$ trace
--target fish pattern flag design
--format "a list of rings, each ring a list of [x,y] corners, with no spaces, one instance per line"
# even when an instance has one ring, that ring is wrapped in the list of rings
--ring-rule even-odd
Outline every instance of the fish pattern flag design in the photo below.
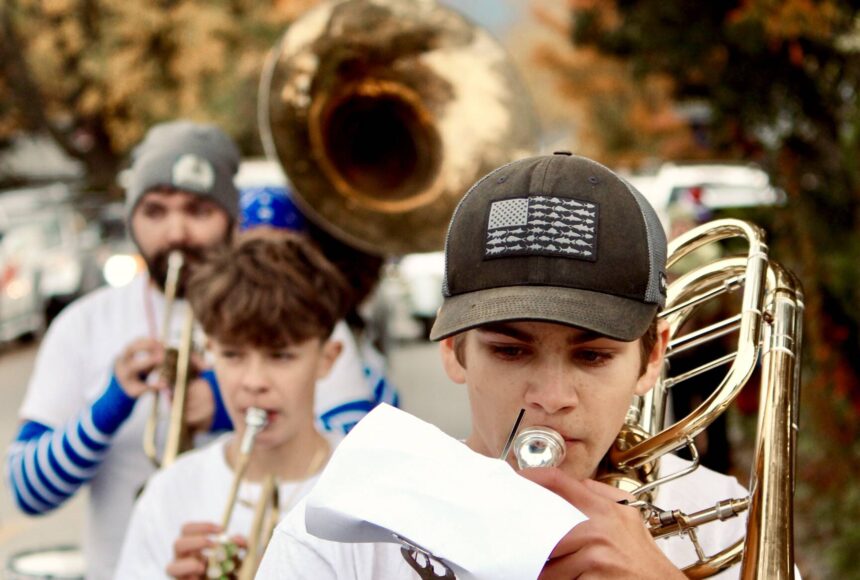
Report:
[[[518,255],[537,255],[560,256],[591,261],[595,261],[597,257],[598,206],[595,202],[550,196],[531,196],[495,201],[490,206],[485,249],[485,258],[494,258]]]

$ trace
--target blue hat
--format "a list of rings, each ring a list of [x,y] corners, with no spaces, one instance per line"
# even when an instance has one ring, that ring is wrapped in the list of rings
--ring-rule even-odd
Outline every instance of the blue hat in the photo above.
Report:
[[[242,231],[261,226],[265,226],[296,231],[305,231],[305,218],[293,201],[287,188],[280,186],[244,187],[240,192],[240,227]]]

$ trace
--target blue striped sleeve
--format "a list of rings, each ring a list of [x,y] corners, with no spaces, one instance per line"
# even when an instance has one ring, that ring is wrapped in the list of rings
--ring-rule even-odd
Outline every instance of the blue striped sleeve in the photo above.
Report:
[[[36,515],[46,513],[61,505],[94,476],[107,453],[114,434],[130,415],[136,401],[126,394],[113,376],[105,392],[62,430],[57,430],[36,421],[25,422],[21,427],[15,440],[9,447],[6,464],[7,478],[18,506],[25,514]]]

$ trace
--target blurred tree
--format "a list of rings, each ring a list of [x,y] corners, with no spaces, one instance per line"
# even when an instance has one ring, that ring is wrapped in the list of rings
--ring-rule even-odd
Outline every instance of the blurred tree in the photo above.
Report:
[[[801,531],[817,550],[806,551],[810,559],[825,561],[840,578],[856,575],[856,554],[860,546],[860,533],[854,523],[860,514],[860,492],[855,480],[860,461],[860,298],[860,132],[860,3],[835,0],[744,0],[701,2],[674,0],[569,0],[571,19],[566,28],[574,50],[543,48],[538,57],[556,68],[563,84],[578,99],[597,104],[582,120],[592,126],[585,134],[598,136],[606,162],[651,156],[674,158],[691,155],[759,161],[789,196],[784,211],[755,214],[769,227],[775,254],[799,275],[807,295],[805,370],[797,504],[806,525]],[[599,91],[603,77],[619,79],[612,91]],[[691,107],[707,113],[679,124]],[[650,116],[635,111],[650,102]],[[618,109],[609,119],[598,111]],[[670,143],[682,144],[673,153]]]
[[[260,151],[256,134],[256,95],[263,58],[285,27],[295,16],[313,4],[315,0],[157,0],[3,0],[0,4],[0,141],[22,132],[49,135],[67,154],[85,163],[91,187],[104,188],[112,184],[120,161],[151,124],[181,116],[216,123],[238,139],[244,152]]]
[[[532,54],[539,64],[556,71],[557,89],[574,105],[568,109],[574,117],[579,151],[617,167],[638,166],[652,158],[671,159],[700,157],[707,154],[706,150],[696,144],[694,133],[685,119],[678,113],[674,99],[674,83],[668,75],[656,73],[637,82],[625,60],[590,46],[573,46],[564,41],[570,33],[570,24],[544,4],[534,4],[534,17],[555,35],[550,42],[543,35],[543,42],[538,42]]]

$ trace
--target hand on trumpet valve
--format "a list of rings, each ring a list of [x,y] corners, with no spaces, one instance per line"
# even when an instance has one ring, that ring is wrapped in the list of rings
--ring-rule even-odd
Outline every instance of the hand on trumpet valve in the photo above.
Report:
[[[161,378],[151,379],[153,372],[162,365],[164,358],[164,349],[158,341],[150,338],[142,338],[134,341],[127,347],[117,359],[114,368],[114,374],[123,390],[129,397],[136,398],[150,390],[166,388],[167,384]]]
[[[521,470],[520,475],[555,493],[583,512],[589,519],[570,530],[557,544],[539,577],[540,580],[579,578],[629,578],[666,580],[685,577],[661,551],[643,523],[639,509],[618,502],[625,500],[632,502],[636,498],[616,488],[593,480],[578,481],[555,468],[536,468]]]
[[[222,528],[217,524],[205,522],[191,522],[183,526],[180,537],[176,539],[173,545],[174,551],[173,561],[166,567],[168,576],[182,580],[202,580],[212,578],[220,578],[227,579],[234,578],[246,549],[246,539],[241,536],[227,537],[222,534]]]

